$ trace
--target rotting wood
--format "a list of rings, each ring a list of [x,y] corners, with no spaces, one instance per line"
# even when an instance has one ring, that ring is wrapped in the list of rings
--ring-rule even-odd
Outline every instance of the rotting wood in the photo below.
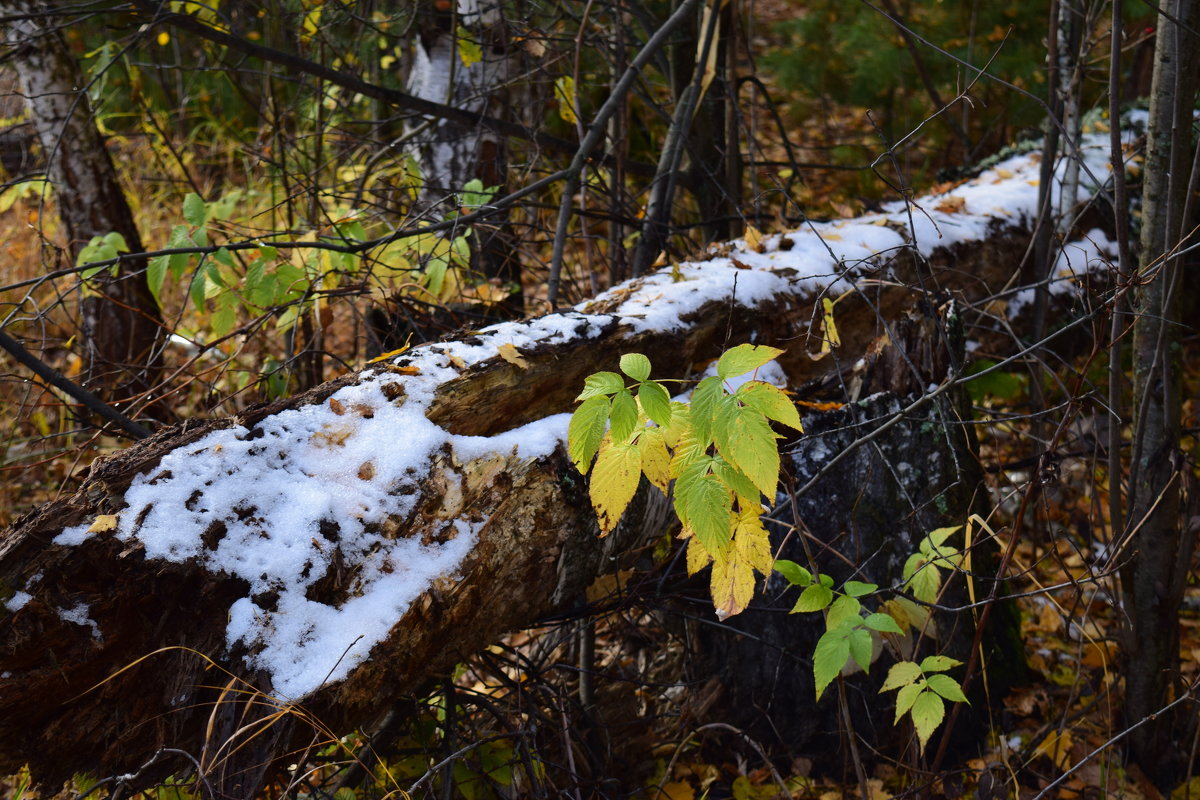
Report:
[[[62,529],[120,511],[133,478],[154,468],[164,456],[217,430],[240,424],[249,427],[288,410],[327,403],[334,391],[388,371],[403,371],[415,358],[403,356],[233,419],[181,424],[95,464],[75,494],[28,514],[0,537],[0,598],[10,602],[17,591],[32,595],[16,612],[0,611],[0,769],[12,771],[27,762],[37,780],[53,784],[78,771],[104,774],[133,773],[165,746],[204,756],[214,797],[250,796],[266,760],[283,751],[291,726],[311,738],[310,718],[338,733],[369,722],[389,703],[509,631],[572,602],[597,575],[620,565],[611,558],[643,533],[628,527],[600,541],[582,483],[562,452],[531,460],[500,452],[459,464],[444,451],[425,477],[416,511],[390,522],[397,537],[437,537],[449,519],[469,519],[479,526],[477,543],[459,567],[457,579],[443,578],[421,596],[345,680],[324,686],[303,699],[302,709],[270,700],[270,676],[252,670],[224,638],[230,604],[248,591],[244,580],[185,564],[152,559],[109,534],[99,533],[72,547],[50,542]],[[426,417],[453,434],[488,436],[570,409],[587,373],[614,367],[620,353],[638,351],[650,356],[657,376],[685,375],[729,344],[750,340],[788,349],[781,362],[793,387],[820,378],[862,356],[884,321],[919,299],[958,296],[967,302],[991,296],[1011,278],[1029,236],[1024,227],[997,225],[987,239],[936,251],[924,263],[900,251],[849,268],[861,289],[837,305],[842,345],[837,359],[812,360],[807,340],[818,296],[812,290],[783,291],[750,307],[716,299],[696,308],[675,330],[638,332],[612,315],[595,336],[523,349],[524,367],[494,356],[439,385]],[[272,719],[282,709],[289,712],[271,739],[236,741],[235,734],[252,722]],[[354,564],[341,564],[320,583],[330,603],[345,595]],[[587,313],[600,316],[618,310],[621,298],[644,284],[636,280],[588,306]],[[166,759],[138,776],[146,782],[188,766],[184,761]],[[75,623],[61,613],[83,604],[89,609],[90,624]],[[404,431],[395,440],[378,446],[404,446]]]

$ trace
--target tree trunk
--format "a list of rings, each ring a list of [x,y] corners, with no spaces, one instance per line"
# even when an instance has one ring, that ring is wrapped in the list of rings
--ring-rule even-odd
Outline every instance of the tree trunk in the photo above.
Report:
[[[132,253],[144,251],[129,205],[121,188],[105,143],[94,123],[85,80],[52,18],[37,17],[35,5],[27,0],[11,0],[3,5],[10,14],[29,15],[9,23],[9,33],[24,43],[14,51],[14,57],[46,160],[48,175],[63,228],[66,254],[71,264],[93,237],[118,232]],[[132,259],[122,263],[113,275],[107,270],[89,279],[82,293],[81,324],[88,384],[106,399],[116,403],[138,400],[141,407],[150,399],[144,395],[154,383],[162,332],[160,312],[144,278],[145,259]]]
[[[1181,435],[1180,291],[1183,262],[1174,252],[1187,242],[1195,212],[1190,186],[1194,97],[1199,84],[1196,29],[1200,21],[1200,4],[1189,0],[1166,2],[1159,17],[1143,183],[1143,207],[1139,285],[1134,302],[1136,314],[1133,343],[1134,379],[1134,439],[1126,532],[1132,557],[1121,572],[1128,626],[1125,709],[1127,724],[1144,723],[1130,735],[1133,756],[1160,786],[1170,786],[1184,765],[1178,715],[1160,713],[1171,697],[1179,660],[1179,612],[1195,542],[1194,526],[1185,526],[1180,516],[1183,457],[1179,451]]]
[[[77,771],[134,772],[143,784],[192,763],[160,752],[165,746],[194,756],[214,797],[249,797],[273,756],[312,736],[312,718],[336,733],[370,723],[390,704],[509,631],[574,602],[599,573],[621,567],[620,555],[662,526],[631,512],[627,526],[599,540],[583,482],[562,451],[567,417],[587,374],[615,367],[621,354],[641,351],[653,361],[656,376],[684,376],[731,344],[751,340],[788,349],[779,362],[797,391],[852,380],[837,367],[855,363],[903,310],[931,299],[917,284],[973,299],[988,298],[1008,281],[1030,234],[1020,218],[1008,215],[975,229],[987,235],[912,256],[901,212],[838,228],[840,236],[870,238],[872,251],[826,263],[812,230],[771,238],[757,251],[730,247],[729,256],[632,281],[575,310],[434,343],[235,419],[182,424],[97,463],[75,494],[27,515],[0,537],[0,673],[0,771],[28,763],[40,781],[56,782]],[[836,305],[841,345],[834,356],[815,361],[819,301],[835,279],[860,286]]]

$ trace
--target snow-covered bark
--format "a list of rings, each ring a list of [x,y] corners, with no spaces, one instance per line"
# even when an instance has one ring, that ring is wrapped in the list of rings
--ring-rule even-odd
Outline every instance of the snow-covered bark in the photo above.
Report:
[[[253,724],[298,701],[336,732],[368,722],[387,704],[508,631],[573,602],[599,572],[621,566],[613,556],[647,532],[639,527],[598,539],[583,481],[563,452],[568,413],[588,373],[614,368],[623,352],[643,352],[659,376],[685,376],[729,345],[750,340],[787,349],[779,361],[790,387],[851,384],[858,362],[871,369],[872,347],[904,310],[953,293],[966,302],[1008,300],[1014,314],[1020,295],[1010,282],[1027,242],[1037,203],[1037,153],[1007,160],[947,194],[919,199],[923,214],[902,208],[721,247],[710,258],[630,281],[573,310],[519,323],[502,323],[454,340],[425,345],[289,400],[228,419],[175,427],[96,465],[76,494],[30,515],[0,537],[0,769],[14,770],[28,760],[39,779],[54,781],[79,769],[127,772],[165,745],[191,752],[237,752],[247,768],[257,768],[291,739],[288,716],[268,739]],[[1107,246],[1098,232],[1086,243],[1066,248],[1061,270],[1085,270]],[[839,297],[835,314],[841,345],[821,360],[822,298]],[[240,729],[256,735],[219,750]]]

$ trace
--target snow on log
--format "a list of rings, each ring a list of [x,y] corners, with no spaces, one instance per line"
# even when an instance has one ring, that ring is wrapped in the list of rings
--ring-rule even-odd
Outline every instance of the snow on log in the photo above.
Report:
[[[563,454],[567,419],[586,374],[614,367],[622,352],[648,354],[658,377],[685,376],[729,345],[748,340],[788,349],[780,363],[792,388],[858,359],[888,319],[919,298],[956,295],[970,302],[1016,296],[1011,280],[1026,248],[1037,197],[1037,154],[1015,156],[945,194],[882,213],[728,245],[707,259],[629,282],[571,310],[519,323],[503,323],[455,340],[425,345],[292,398],[225,420],[184,423],[94,464],[76,494],[28,514],[0,537],[0,769],[12,771],[29,762],[36,780],[54,783],[77,771],[106,774],[135,771],[164,747],[187,751],[231,796],[257,776],[221,777],[231,754],[262,769],[289,744],[292,715],[231,747],[235,734],[298,702],[333,732],[368,723],[394,700],[497,638],[573,601],[643,531],[628,528],[599,540],[583,482]],[[819,359],[822,297],[836,298],[837,357]],[[1106,257],[1107,239],[1095,231],[1068,257]],[[1087,149],[1092,175],[1106,175],[1102,142]]]

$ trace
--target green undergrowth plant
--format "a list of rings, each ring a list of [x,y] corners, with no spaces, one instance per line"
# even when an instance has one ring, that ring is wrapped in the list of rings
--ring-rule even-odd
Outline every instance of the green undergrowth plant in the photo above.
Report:
[[[716,375],[700,379],[687,402],[673,400],[662,382],[650,379],[651,363],[644,354],[629,353],[620,357],[620,373],[605,371],[588,376],[568,428],[568,455],[582,474],[590,474],[589,494],[603,536],[614,530],[633,499],[642,478],[671,498],[687,544],[687,570],[692,575],[711,565],[710,593],[721,620],[743,611],[753,598],[756,572],[766,577],[774,570],[802,591],[791,613],[824,613],[826,627],[812,654],[816,699],[838,676],[860,669],[868,672],[885,641],[898,656],[880,691],[897,691],[895,723],[909,715],[923,749],[945,716],[945,702],[967,702],[959,683],[945,673],[961,662],[939,654],[912,661],[914,636],[936,638],[930,611],[943,590],[943,570],[958,568],[965,554],[945,544],[962,526],[937,529],[928,534],[904,565],[902,591],[868,609],[864,602],[881,594],[879,585],[850,579],[837,588],[835,578],[784,559],[774,559],[761,513],[775,501],[781,463],[773,422],[803,433],[798,411],[783,389],[753,378],[734,387],[730,380],[761,369],[784,351],[747,343],[728,350],[717,360]]]

